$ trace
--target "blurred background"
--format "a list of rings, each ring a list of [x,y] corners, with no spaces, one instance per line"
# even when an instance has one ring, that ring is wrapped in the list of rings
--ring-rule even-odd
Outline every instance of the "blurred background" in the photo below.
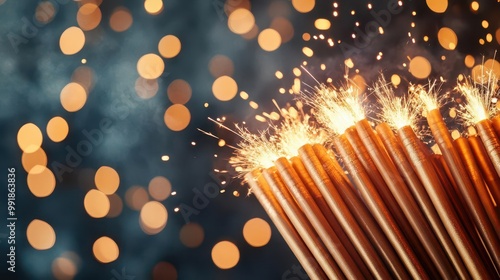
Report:
[[[480,73],[484,65],[500,76],[500,63],[495,55],[500,43],[500,1],[491,0],[467,1],[440,0],[412,1],[216,0],[192,1],[170,0],[148,0],[144,1],[60,0],[24,1],[0,0],[0,129],[1,168],[4,180],[0,189],[2,225],[0,229],[1,279],[306,279],[297,261],[248,188],[227,162],[239,140],[238,136],[216,124],[211,118],[232,128],[238,123],[255,132],[266,128],[269,122],[279,122],[279,112],[273,100],[281,107],[295,105],[298,94],[322,83],[354,83],[366,91],[382,74],[404,93],[409,83],[427,83],[429,79],[442,80],[442,90],[454,99],[453,88],[457,79]],[[460,134],[465,131],[453,112],[455,104],[443,107],[450,128]],[[10,249],[12,238],[15,242],[15,273],[7,271]],[[7,197],[15,189],[15,204],[9,211]],[[15,188],[7,187],[9,173],[15,173]],[[8,228],[9,218],[15,218],[15,232]]]

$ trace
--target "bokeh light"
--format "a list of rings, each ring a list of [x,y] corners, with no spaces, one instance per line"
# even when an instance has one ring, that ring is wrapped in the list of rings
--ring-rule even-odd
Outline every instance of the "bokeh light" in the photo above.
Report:
[[[263,49],[263,50],[271,52],[279,48],[281,44],[281,37],[279,33],[275,30],[270,28],[262,30],[259,34],[258,39],[259,46]]]
[[[248,10],[243,8],[240,8],[235,10],[229,15],[228,20],[228,26],[231,31],[236,34],[244,34],[249,32],[253,27],[255,23],[255,19],[252,13]]]
[[[161,57],[152,53],[143,55],[138,61],[137,64],[137,70],[140,76],[146,79],[155,79],[161,76],[164,70],[165,65]]]
[[[412,59],[411,60],[409,66],[409,72],[415,77],[419,79],[424,79],[428,77],[430,75],[431,71],[431,65],[429,61],[424,57],[420,56],[417,56]]]
[[[109,263],[114,261],[118,258],[119,254],[119,248],[115,241],[112,239],[106,236],[102,236],[94,242],[92,250],[93,250],[94,257],[100,262],[103,263]]]
[[[467,55],[464,60],[464,62],[466,66],[466,67],[471,68],[474,66],[475,62],[475,58],[471,55]]]
[[[40,147],[40,148],[33,152],[29,153],[23,152],[22,157],[22,164],[25,171],[28,172],[35,166],[37,165],[46,166],[47,164],[47,156],[44,150]]]
[[[315,0],[292,0],[292,4],[295,9],[299,12],[301,13],[305,13],[309,12],[314,8],[315,4]]]
[[[232,76],[234,71],[234,68],[233,63],[231,59],[224,55],[216,55],[210,60],[209,65],[209,70],[213,77],[217,78],[221,76]]]
[[[243,234],[244,238],[251,246],[256,247],[261,247],[266,245],[269,241],[271,237],[271,228],[269,224],[264,220],[260,218],[253,218],[246,222],[243,229]]]
[[[52,21],[55,15],[56,11],[56,10],[52,2],[48,1],[40,1],[35,11],[35,15],[34,17],[39,23],[43,24],[47,24]],[[0,1],[0,6],[2,2],[3,1]]]
[[[120,179],[119,175],[117,171],[111,167],[107,166],[101,166],[97,171],[94,178],[95,184],[98,189],[105,194],[109,195],[115,193],[118,188],[120,183]]]
[[[92,90],[94,83],[94,75],[93,71],[90,67],[84,66],[79,66],[79,67],[75,69],[71,78],[71,81],[80,85],[85,89],[86,93],[90,92]]]
[[[141,224],[148,228],[148,229],[155,230],[163,229],[167,222],[168,217],[168,213],[164,205],[157,201],[151,201],[144,204],[140,212],[140,220]]]
[[[44,221],[37,219],[33,219],[29,224],[26,230],[26,236],[30,245],[37,250],[46,250],[52,248],[56,241],[56,235],[54,230],[51,225]]]
[[[143,187],[137,186],[131,186],[127,191],[125,195],[125,200],[128,206],[132,209],[138,211],[149,201],[149,197],[148,193]]]
[[[61,50],[63,54],[68,55],[72,55],[77,53],[84,47],[85,41],[85,34],[79,27],[73,26],[67,29],[61,34],[59,44]]]
[[[430,10],[431,10],[436,13],[444,13],[446,10],[448,6],[448,0],[426,0],[426,3]]]
[[[161,13],[163,9],[164,5],[162,0],[145,0],[144,5],[145,11],[152,15],[157,15]]]
[[[170,194],[172,190],[171,184],[169,180],[166,178],[162,176],[157,176],[150,180],[148,187],[148,190],[151,197],[156,200],[161,201],[167,199]]]
[[[281,17],[275,17],[271,23],[270,28],[271,28],[277,31],[280,35],[282,43],[284,43],[288,42],[293,38],[294,34],[294,28],[292,24],[287,18]]]
[[[123,209],[123,202],[119,195],[118,196],[115,192],[114,194],[108,196],[109,201],[110,205],[110,208],[106,217],[111,218],[118,217],[121,213]]]
[[[19,130],[17,136],[17,142],[21,150],[26,153],[30,153],[34,152],[40,148],[42,144],[43,140],[43,136],[41,130],[35,124],[31,123],[27,123],[22,126]]]
[[[75,262],[68,258],[64,257],[57,257],[52,263],[52,272],[54,276],[55,279],[60,280],[69,280],[74,279],[75,275],[76,275],[78,270],[76,265]]]
[[[135,91],[137,95],[138,96],[142,99],[149,99],[153,97],[157,94],[159,87],[159,85],[157,79],[150,80],[142,78],[143,77],[138,77],[135,83]]]
[[[185,129],[189,124],[191,119],[191,115],[189,109],[185,106],[181,104],[174,104],[169,107],[165,112],[164,117],[164,121],[167,127],[173,131],[180,131]]]
[[[133,22],[133,18],[129,10],[123,7],[117,7],[113,12],[109,20],[109,22],[110,28],[116,32],[123,32],[129,29],[131,26]]]
[[[315,27],[319,30],[327,30],[331,27],[331,23],[328,19],[322,18],[318,18],[320,19],[316,19],[316,21],[314,23]]]
[[[60,142],[64,140],[67,136],[69,132],[69,126],[65,119],[59,116],[56,116],[49,120],[48,125],[47,123],[46,131],[49,138],[50,139],[54,142]]]
[[[27,178],[27,184],[29,189],[34,196],[39,197],[46,197],[50,195],[54,191],[56,184],[55,176],[52,171],[43,165],[35,165],[29,172]]]
[[[239,250],[235,244],[229,241],[221,241],[215,245],[212,249],[211,254],[213,262],[218,267],[222,269],[229,269],[234,267],[239,262],[240,254]]]
[[[80,7],[77,13],[77,21],[79,26],[82,30],[87,31],[95,29],[100,23],[102,18],[102,14],[100,9],[96,4],[92,3],[86,3]]]
[[[85,88],[81,85],[75,82],[71,82],[65,86],[62,90],[60,94],[60,100],[61,104],[66,111],[71,112],[75,112],[80,110],[85,104],[87,100],[87,94]]]
[[[190,85],[185,80],[179,79],[175,79],[177,80],[172,81],[168,87],[167,90],[167,94],[170,101],[175,104],[183,104],[187,103],[190,99],[192,94],[192,90]]]
[[[214,95],[218,100],[223,101],[228,101],[232,99],[236,96],[238,89],[238,87],[236,81],[232,78],[228,76],[221,76],[215,80],[212,86],[212,91]]]
[[[158,50],[161,56],[165,57],[166,58],[172,58],[177,56],[180,52],[182,47],[181,42],[176,36],[172,35],[166,35],[159,41],[158,46]]]
[[[152,274],[153,274],[153,280],[176,280],[178,279],[178,275],[177,270],[173,264],[166,262],[159,262],[154,266]]]
[[[107,196],[102,192],[94,189],[90,189],[86,194],[84,200],[84,207],[89,216],[96,218],[102,218],[106,216],[109,212],[110,208],[110,202]]]
[[[438,40],[441,46],[445,49],[449,50],[453,50],[457,47],[458,39],[456,33],[451,29],[446,27],[442,27],[438,32]]]
[[[197,223],[189,223],[182,226],[182,227],[179,234],[179,237],[182,244],[189,248],[195,248],[199,247],[202,243],[204,239],[204,230],[202,226]]]

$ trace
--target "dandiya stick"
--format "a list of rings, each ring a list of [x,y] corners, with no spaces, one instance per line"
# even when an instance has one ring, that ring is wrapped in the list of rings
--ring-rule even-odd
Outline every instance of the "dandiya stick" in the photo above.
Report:
[[[498,115],[492,118],[491,119],[492,125],[498,137],[499,135],[500,137],[500,115]]]
[[[339,153],[344,161],[346,168],[352,177],[354,182],[358,188],[365,203],[384,232],[409,272],[412,278],[417,279],[430,279],[409,243],[405,238],[391,214],[376,189],[358,158],[354,150],[346,136],[343,134],[335,138],[334,143],[338,153]]]
[[[500,176],[500,142],[497,135],[494,130],[493,126],[489,119],[479,121],[479,122],[475,124],[477,131],[491,160],[496,171]]]
[[[294,200],[286,188],[279,175],[275,167],[272,167],[261,171],[269,187],[269,189],[276,199],[297,231],[324,271],[328,278],[337,279],[346,279],[342,271],[339,266],[323,245],[306,217]]]
[[[344,133],[366,171],[368,171],[368,175],[376,189],[393,216],[402,232],[403,232],[407,239],[414,249],[416,253],[422,261],[430,275],[437,275],[438,273],[434,264],[429,257],[426,251],[422,245],[416,233],[407,219],[391,191],[389,189],[385,181],[377,167],[360,137],[355,127],[354,126],[347,129]]]
[[[333,182],[349,209],[377,251],[391,271],[395,279],[407,279],[410,277],[400,259],[384,233],[378,224],[356,192],[349,181],[345,181],[343,177],[335,167],[336,160],[329,155],[325,147],[319,144],[315,144],[313,147],[314,152],[319,159],[328,175]]]
[[[414,199],[400,173],[387,153],[380,147],[374,132],[367,120],[363,119],[356,123],[356,128],[361,139],[377,168],[383,177],[389,189],[395,198],[398,204],[402,210],[404,215],[409,222],[411,227],[416,234],[430,258],[438,270],[441,277],[451,279],[456,278],[456,273],[451,263],[447,257],[438,240]]]
[[[277,170],[285,185],[313,227],[326,247],[348,279],[356,279],[366,278],[371,275],[363,263],[356,263],[351,254],[341,242],[336,233],[330,226],[308,192],[295,171],[286,158],[279,158],[275,163]]]
[[[348,232],[345,231],[339,221],[332,212],[324,198],[303,164],[299,157],[295,156],[290,159],[292,167],[294,168],[301,180],[304,184],[307,190],[318,207],[320,211],[324,216],[330,226],[336,233],[340,241],[345,247],[348,252],[355,262],[363,269],[366,274],[369,274],[363,260],[348,236]]]
[[[388,152],[399,171],[406,179],[406,181],[412,193],[430,224],[440,243],[443,247],[447,255],[451,261],[460,279],[470,279],[467,269],[453,243],[432,203],[430,198],[421,182],[407,158],[399,140],[395,135],[387,123],[381,123],[376,127],[376,131],[379,133],[380,137],[385,145]],[[404,126],[397,131],[412,129],[409,126]]]
[[[471,148],[485,180],[488,186],[488,188],[494,200],[497,208],[499,207],[500,201],[500,176],[496,172],[492,163],[488,156],[483,144],[481,140],[478,136],[469,136],[468,139]]]
[[[479,196],[489,218],[495,230],[495,232],[500,233],[500,221],[498,213],[494,206],[487,188],[486,187],[481,173],[476,162],[473,154],[470,148],[469,143],[466,138],[460,137],[456,139],[455,138],[454,142],[458,152],[471,178],[475,183],[476,190]]]
[[[481,235],[482,239],[486,246],[490,255],[493,260],[498,271],[500,271],[500,240],[492,225],[477,193],[457,152],[454,148],[452,139],[449,133],[445,123],[438,109],[432,109],[427,114],[427,119],[433,135],[454,178],[465,202],[468,210],[472,218],[477,229]],[[479,132],[480,121],[477,127]],[[487,151],[490,149],[487,147]]]
[[[398,135],[400,139],[408,159],[412,164],[434,205],[442,221],[465,264],[468,269],[471,276],[475,279],[487,279],[489,274],[481,259],[475,249],[461,223],[451,203],[445,190],[441,184],[440,180],[435,171],[432,163],[422,150],[420,145],[420,141],[416,136],[412,130],[405,129],[399,131]]]
[[[414,234],[408,222],[402,213],[402,211],[399,206],[394,197],[387,187],[386,183],[375,165],[366,148],[360,138],[358,133],[354,127],[351,127],[346,130],[344,134],[348,140],[356,154],[364,169],[368,171],[368,175],[371,181],[376,187],[379,194],[383,199],[384,202],[391,212],[405,234],[405,235],[409,237],[411,243],[416,242],[418,245],[418,240]]]
[[[305,168],[304,172],[309,173],[314,182],[326,201],[330,209],[335,215],[357,250],[374,277],[378,279],[386,279],[390,278],[390,274],[370,242],[352,214],[336,188],[334,186],[325,170],[324,170],[311,145],[307,144],[299,148],[299,154]]]
[[[327,276],[309,249],[293,226],[278,202],[270,190],[269,186],[263,177],[260,171],[255,170],[245,175],[245,178],[252,191],[282,236],[289,247],[296,257],[303,268],[311,279],[319,280],[326,279]],[[319,251],[323,247],[319,246],[319,248],[311,248],[313,250]],[[334,277],[337,275],[333,274],[329,277]],[[324,254],[318,254],[318,256],[322,256]]]

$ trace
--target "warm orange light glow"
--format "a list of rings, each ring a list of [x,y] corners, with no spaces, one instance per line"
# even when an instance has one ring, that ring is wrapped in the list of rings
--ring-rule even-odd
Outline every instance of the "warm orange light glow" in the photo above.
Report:
[[[129,29],[133,22],[133,19],[131,14],[129,10],[123,7],[118,7],[120,8],[115,9],[112,14],[109,21],[109,24],[112,30],[116,32],[121,32],[125,31]]]
[[[173,81],[170,84],[167,89],[167,94],[170,101],[175,104],[186,104],[190,99],[192,95],[192,90],[190,84],[185,81],[181,79],[177,79]]]
[[[118,258],[119,254],[119,250],[118,246],[115,241],[110,238],[106,236],[103,236],[96,240],[93,245],[93,253],[95,257],[99,262],[104,263],[109,263],[114,261]]]
[[[190,248],[194,248],[199,247],[202,243],[204,239],[204,231],[202,226],[196,223],[188,223],[181,228],[179,235],[180,240],[186,247]]]
[[[132,186],[132,187],[128,189],[125,195],[125,199],[128,206],[132,209],[137,211],[141,209],[149,200],[148,192],[143,188],[138,186]]]
[[[172,58],[177,56],[180,52],[182,47],[181,42],[178,37],[177,37],[173,35],[168,35],[166,36],[165,36],[160,40],[158,44],[158,48],[160,55],[166,58]]]
[[[424,57],[420,56],[416,56],[410,61],[409,68],[409,72],[415,77],[420,79],[424,79],[428,77],[430,75],[431,71],[431,65],[429,61]]]
[[[253,218],[246,222],[243,229],[243,235],[245,239],[251,246],[256,247],[261,247],[266,245],[269,241],[271,237],[271,228],[269,224],[265,220],[258,218]]]
[[[164,122],[168,128],[174,131],[180,131],[185,129],[189,124],[191,119],[191,115],[189,109],[185,106],[181,104],[174,104],[168,108],[165,112],[164,117]]]
[[[59,43],[62,53],[66,55],[72,55],[78,53],[83,47],[85,43],[85,36],[82,30],[78,27],[73,26],[66,29],[61,35]]]
[[[305,13],[309,12],[314,8],[315,4],[315,0],[292,0],[292,4],[295,9],[299,12],[301,13]]]
[[[86,3],[80,7],[77,13],[77,20],[78,24],[82,30],[87,31],[89,31],[95,29],[100,23],[102,18],[102,14],[100,9],[96,4],[92,3]]]
[[[331,27],[331,23],[328,19],[320,18],[318,20],[317,18],[315,22],[314,23],[315,27],[319,30],[327,30]]]
[[[258,37],[258,41],[259,45],[263,50],[271,52],[279,48],[281,44],[281,36],[276,30],[269,28],[261,31]]]
[[[75,112],[80,110],[85,104],[87,100],[87,94],[85,88],[81,85],[77,83],[71,82],[65,86],[62,90],[60,94],[60,100],[61,104],[66,111],[71,112]]]
[[[47,134],[50,139],[55,142],[60,142],[64,140],[67,136],[69,132],[69,126],[65,119],[59,116],[58,116],[51,118],[48,123],[46,128]]]
[[[96,218],[102,218],[106,216],[109,212],[110,208],[110,202],[107,196],[102,192],[98,190],[92,189],[86,193],[84,200],[84,207],[89,216]]]
[[[427,5],[429,8],[431,10],[436,13],[444,13],[446,10],[448,6],[448,0],[426,0]]]
[[[29,172],[27,178],[27,183],[28,187],[33,195],[37,197],[46,197],[50,195],[54,191],[56,183],[55,177],[51,170],[45,166],[41,165],[35,165]]]
[[[144,55],[138,60],[137,65],[137,70],[140,76],[146,79],[155,79],[161,76],[164,70],[165,65],[161,57],[152,53]]]
[[[149,183],[148,188],[149,193],[153,199],[160,201],[167,199],[170,194],[172,190],[172,187],[170,181],[166,178],[161,176],[157,176],[152,179]]]
[[[212,249],[211,254],[214,264],[218,267],[222,269],[229,269],[235,266],[239,262],[240,254],[238,249],[236,245],[231,242],[227,241],[221,241],[215,245]]]
[[[104,193],[105,194],[109,195],[115,193],[118,188],[120,183],[120,179],[118,173],[112,168],[108,166],[101,166],[97,171],[95,175],[94,179],[97,189]]]
[[[456,48],[458,41],[457,35],[455,33],[452,29],[446,27],[442,27],[438,32],[438,40],[441,46],[445,49],[449,50],[453,50]]]
[[[40,129],[35,124],[31,123],[27,123],[22,126],[19,130],[17,136],[17,142],[22,151],[28,153],[32,153],[39,149],[42,145],[43,137]]]
[[[289,41],[293,38],[294,34],[294,28],[292,24],[287,18],[281,17],[275,17],[271,23],[270,28],[274,29],[275,30],[280,34],[282,43],[285,43]]]
[[[54,229],[47,222],[37,219],[33,219],[29,224],[26,231],[26,236],[30,245],[35,249],[40,250],[46,250],[52,248],[56,241],[56,237]]]
[[[210,60],[209,65],[209,70],[213,77],[217,78],[221,76],[229,76],[233,75],[234,69],[233,63],[231,59],[226,56],[222,55],[216,55]]]
[[[157,201],[152,201],[145,203],[140,212],[140,220],[142,224],[149,228],[154,230],[162,228],[166,225],[168,217],[167,211],[164,205]]]
[[[147,12],[152,15],[157,15],[162,12],[164,6],[162,0],[146,0],[144,3],[144,7],[146,11]]]
[[[236,83],[234,79],[228,76],[221,76],[215,80],[212,86],[212,91],[214,95],[218,100],[223,101],[228,101],[232,99],[236,96],[238,89],[237,83]]]
[[[47,164],[47,157],[45,151],[41,148],[40,148],[35,151],[31,153],[29,153],[23,152],[22,157],[22,164],[25,171],[28,172],[35,166],[37,165],[46,166]]]
[[[230,13],[230,14],[228,18],[228,26],[231,31],[236,34],[244,34],[249,32],[253,27],[255,23],[255,19],[253,14],[247,9],[241,8],[239,8]]]

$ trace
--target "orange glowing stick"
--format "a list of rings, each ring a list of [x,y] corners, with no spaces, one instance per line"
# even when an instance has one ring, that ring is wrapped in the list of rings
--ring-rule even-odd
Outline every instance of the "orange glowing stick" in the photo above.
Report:
[[[345,135],[341,135],[335,138],[335,147],[342,158],[346,167],[359,190],[362,197],[366,204],[386,235],[411,275],[415,279],[428,279],[429,277],[422,265],[417,258],[412,248],[397,225],[389,210],[383,201],[369,177],[367,171],[362,165],[349,141]]]
[[[440,243],[443,247],[451,261],[456,271],[461,279],[466,279],[470,278],[467,269],[464,264],[442,222],[430,198],[421,182],[407,158],[399,140],[394,134],[387,123],[382,123],[375,127],[382,140],[399,171],[406,179],[408,185],[412,193],[430,224]],[[407,126],[403,126],[397,131],[406,130],[411,130],[411,127]]]
[[[251,191],[256,197],[284,239],[287,244],[298,260],[310,278],[317,280],[325,279],[327,276],[311,252],[312,251],[316,251],[316,256],[321,256],[321,258],[325,255],[319,252],[321,247],[317,248],[315,247],[310,251],[298,233],[293,226],[278,202],[270,190],[269,186],[263,177],[260,171],[255,170],[245,175],[246,180],[251,189]],[[335,274],[329,274],[329,277],[336,276]]]
[[[358,279],[368,277],[370,274],[364,265],[356,262],[346,248],[344,244],[341,243],[336,232],[332,229],[306,189],[299,177],[286,158],[279,158],[275,163],[278,171],[286,187],[320,237],[326,247],[346,276],[347,278]]]
[[[390,277],[389,273],[370,242],[352,214],[344,201],[324,170],[311,145],[307,144],[298,149],[305,168],[305,173],[309,173],[317,187],[327,202],[330,209],[335,215],[346,233],[375,278],[386,279]]]
[[[333,258],[324,248],[319,238],[310,223],[308,219],[296,204],[287,189],[279,175],[275,167],[271,167],[262,171],[263,175],[273,195],[274,195],[293,225],[315,257],[329,278],[336,279],[344,279],[346,278],[341,270]],[[340,250],[338,254],[342,254]]]
[[[379,254],[383,259],[386,264],[391,270],[392,274],[395,278],[402,279],[410,278],[405,268],[394,249],[376,221],[371,214],[364,203],[353,188],[349,181],[345,180],[343,176],[339,172],[335,166],[339,164],[335,159],[330,156],[324,146],[316,144],[313,147],[315,153],[318,157],[328,175],[333,182],[349,209],[356,219]]]
[[[469,136],[468,140],[476,160],[477,161],[484,178],[488,186],[488,188],[494,200],[497,208],[499,207],[500,201],[500,176],[496,172],[492,163],[488,156],[483,144],[478,136]]]

